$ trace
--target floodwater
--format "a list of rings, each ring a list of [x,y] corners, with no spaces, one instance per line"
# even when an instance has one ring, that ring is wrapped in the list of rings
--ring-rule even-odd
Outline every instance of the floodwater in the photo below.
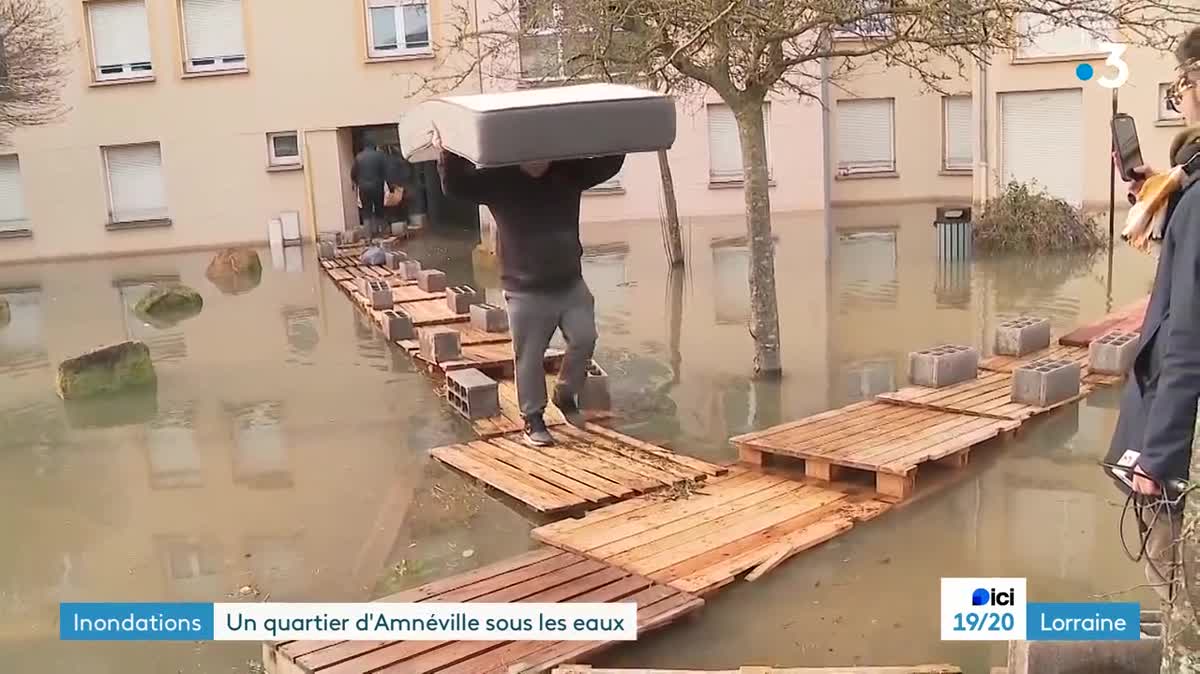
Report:
[[[0,330],[0,538],[0,672],[222,673],[255,671],[258,644],[106,644],[58,642],[56,620],[59,601],[361,601],[508,557],[531,547],[531,519],[427,458],[426,449],[470,437],[470,430],[441,404],[428,380],[386,344],[318,270],[310,249],[274,261],[265,249],[262,284],[241,294],[226,294],[204,279],[207,253],[0,267],[0,292],[12,305],[12,322]],[[1107,255],[938,263],[931,205],[835,211],[831,238],[820,213],[776,217],[777,271],[786,377],[777,383],[752,380],[747,255],[737,219],[688,222],[686,274],[666,272],[656,222],[588,226],[585,273],[596,297],[601,339],[597,359],[609,372],[621,430],[709,460],[731,460],[728,436],[867,398],[902,384],[908,351],[942,342],[985,344],[997,322],[1024,312],[1047,315],[1060,331],[1142,297],[1150,287],[1154,261],[1118,246],[1110,274]],[[937,624],[941,576],[1025,576],[1037,601],[1085,600],[1142,583],[1141,570],[1120,551],[1118,495],[1097,467],[1116,419],[1116,390],[1036,421],[1020,440],[974,454],[968,469],[936,476],[927,496],[789,561],[756,583],[737,582],[712,598],[698,617],[609,652],[603,664],[634,667],[822,666],[953,662],[974,673],[1003,662],[1002,645],[940,642]],[[66,407],[53,393],[55,364],[89,347],[128,338],[146,340],[156,358],[158,395],[87,408]],[[204,312],[166,331],[144,325],[129,311],[149,284],[178,279],[204,294]],[[412,246],[427,264],[445,269],[454,282],[473,282],[497,299],[495,270],[472,261],[473,240],[430,233]],[[1118,596],[1149,601],[1144,589]]]

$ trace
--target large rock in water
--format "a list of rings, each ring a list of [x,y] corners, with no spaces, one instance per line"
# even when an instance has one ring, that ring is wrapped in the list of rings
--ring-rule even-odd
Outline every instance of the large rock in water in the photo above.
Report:
[[[257,252],[248,248],[229,248],[221,251],[211,260],[206,272],[206,277],[224,293],[233,295],[247,292],[255,288],[261,283],[262,271],[262,264]]]
[[[7,300],[1,297],[0,298],[0,328],[7,326],[11,321],[11,312],[9,304]]]
[[[203,298],[195,289],[182,285],[156,286],[140,300],[135,307],[135,311],[138,316],[155,327],[164,328],[196,315],[203,309]]]
[[[64,400],[82,399],[124,391],[140,389],[156,385],[157,380],[149,350],[143,342],[127,341],[95,349],[61,363],[58,368],[56,383],[56,392]]]

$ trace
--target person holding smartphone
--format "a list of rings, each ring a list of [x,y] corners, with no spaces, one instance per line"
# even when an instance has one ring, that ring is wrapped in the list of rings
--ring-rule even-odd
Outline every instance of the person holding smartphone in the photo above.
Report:
[[[1173,487],[1188,479],[1200,391],[1200,189],[1191,188],[1197,175],[1184,178],[1168,201],[1159,261],[1135,362],[1122,394],[1119,417],[1109,454],[1111,461],[1129,467],[1122,480],[1138,499],[1148,503],[1178,494]],[[1146,576],[1165,603],[1170,601],[1177,552],[1174,543],[1181,530],[1181,508],[1176,502],[1166,517],[1157,518],[1146,537]],[[1185,34],[1176,51],[1178,78],[1167,94],[1167,104],[1181,113],[1189,126],[1200,122],[1200,27]],[[1200,152],[1200,145],[1194,132],[1184,131],[1172,145],[1170,165],[1190,167],[1189,161]],[[1134,178],[1130,183],[1132,195],[1140,191],[1144,181],[1156,171],[1143,165],[1122,175]]]

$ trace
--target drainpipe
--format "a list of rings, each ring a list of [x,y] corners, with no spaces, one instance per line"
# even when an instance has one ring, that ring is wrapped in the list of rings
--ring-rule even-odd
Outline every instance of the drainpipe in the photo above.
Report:
[[[989,96],[987,77],[988,71],[988,64],[982,60],[977,60],[978,70],[978,90],[979,100],[976,107],[978,111],[978,138],[979,150],[977,188],[977,199],[980,204],[985,203],[990,196],[992,179],[990,174],[988,124]]]
[[[826,235],[826,279],[831,278],[834,228],[831,210],[831,194],[833,185],[831,127],[832,101],[830,81],[831,73],[830,58],[820,58],[820,102],[822,110],[823,178],[823,211],[824,227]]]

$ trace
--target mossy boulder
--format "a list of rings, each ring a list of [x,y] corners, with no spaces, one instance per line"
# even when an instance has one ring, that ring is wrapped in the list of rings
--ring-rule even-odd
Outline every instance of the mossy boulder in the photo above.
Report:
[[[137,341],[126,341],[92,350],[62,362],[58,367],[56,382],[56,391],[63,400],[85,399],[103,395],[148,388],[156,385],[157,380],[149,349],[144,343]]]
[[[168,285],[155,287],[140,300],[135,307],[135,312],[140,318],[156,327],[164,328],[199,314],[203,307],[203,297],[195,290],[185,285]]]
[[[8,301],[0,296],[0,328],[7,326],[11,321],[11,310]]]
[[[263,268],[260,257],[254,250],[247,248],[229,248],[218,252],[210,262],[206,272],[206,278],[226,294],[234,295],[247,292],[257,287],[261,282]]]

